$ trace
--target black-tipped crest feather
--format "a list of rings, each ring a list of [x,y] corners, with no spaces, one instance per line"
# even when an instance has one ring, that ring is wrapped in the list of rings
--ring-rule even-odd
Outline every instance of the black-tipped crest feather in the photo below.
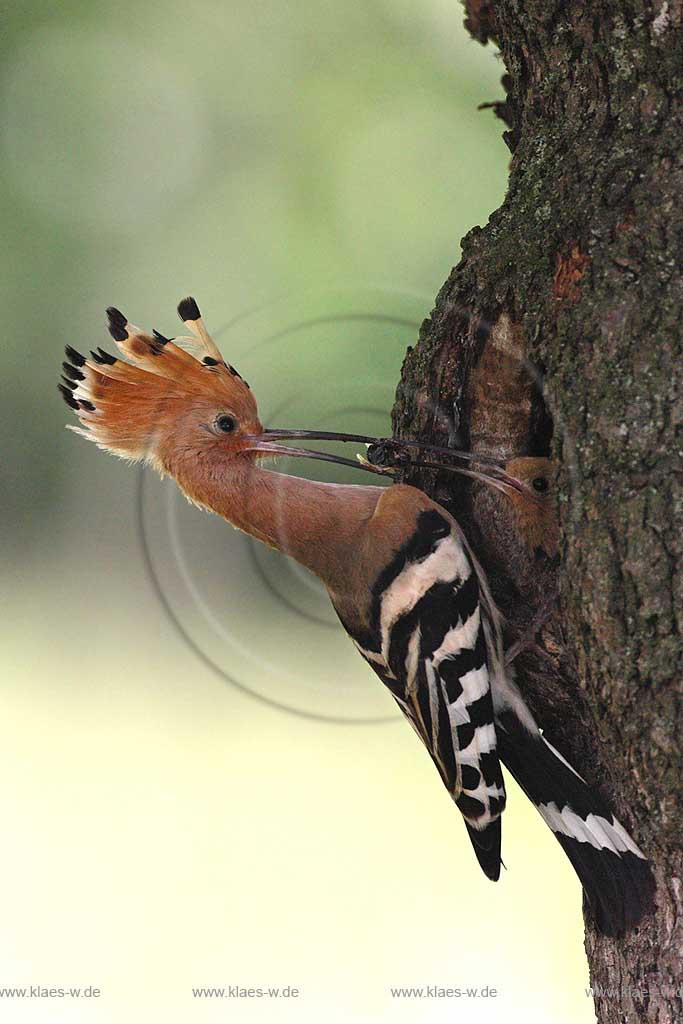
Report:
[[[177,309],[180,318],[183,322],[190,321],[195,321],[201,318],[201,314],[197,304],[194,298],[189,296],[179,302]]]
[[[97,364],[104,365],[113,365],[117,360],[112,356],[100,348],[97,351],[91,350],[91,357]]]
[[[127,319],[121,311],[114,307],[108,307],[106,311],[109,320],[108,327],[109,332],[114,339],[120,342],[127,339],[128,333],[126,329]]]
[[[67,362],[63,362],[62,367],[64,374],[69,378],[76,381],[81,381],[85,379],[85,375],[78,369]]]
[[[85,357],[71,346],[66,344],[65,348],[65,352],[71,363],[78,367],[82,367],[86,361]]]
[[[62,384],[58,384],[58,389],[67,405],[74,410],[78,410],[79,407],[77,401],[73,397],[72,392]]]

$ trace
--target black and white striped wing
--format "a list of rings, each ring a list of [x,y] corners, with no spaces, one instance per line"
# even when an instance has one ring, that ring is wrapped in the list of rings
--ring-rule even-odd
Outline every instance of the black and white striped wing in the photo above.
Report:
[[[479,861],[488,877],[497,878],[500,870],[500,817],[505,805],[505,792],[499,760],[486,647],[476,573],[449,521],[435,509],[420,514],[417,530],[378,579],[373,592],[375,651],[358,647],[383,680],[429,751],[445,784],[463,815]]]

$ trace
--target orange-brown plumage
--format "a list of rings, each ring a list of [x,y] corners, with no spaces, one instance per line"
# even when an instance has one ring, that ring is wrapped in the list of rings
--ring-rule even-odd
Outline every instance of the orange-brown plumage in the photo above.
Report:
[[[116,309],[109,311],[111,332],[120,351],[131,363],[110,357],[105,361],[94,352],[91,359],[77,358],[75,388],[70,392],[81,423],[80,433],[97,444],[125,458],[148,461],[161,471],[177,475],[182,469],[185,482],[191,487],[191,474],[186,464],[191,458],[203,459],[210,455],[223,460],[236,457],[241,451],[240,436],[245,433],[259,434],[262,430],[253,395],[238,373],[213,355],[204,356],[206,363],[160,335],[154,337],[131,324]],[[216,419],[221,415],[232,416],[241,428],[232,436],[215,428]],[[196,342],[201,351],[218,351],[201,337]]]

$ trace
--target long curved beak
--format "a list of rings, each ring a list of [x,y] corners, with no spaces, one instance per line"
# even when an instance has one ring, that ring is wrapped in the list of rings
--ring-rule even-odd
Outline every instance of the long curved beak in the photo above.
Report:
[[[527,494],[526,490],[520,481],[506,473],[497,461],[481,459],[474,453],[463,452],[419,442],[375,438],[365,435],[318,431],[268,429],[261,435],[253,435],[247,439],[251,442],[250,450],[268,456],[286,456],[324,461],[366,471],[380,476],[394,478],[390,466],[385,468],[373,465],[361,456],[354,460],[324,452],[278,444],[277,440],[300,439],[352,442],[372,445],[386,443],[399,451],[414,447],[420,452],[443,454],[474,462],[488,464],[489,472],[481,472],[461,466],[444,464],[421,459],[410,459],[409,466],[450,471],[488,484],[508,496],[512,493]]]
[[[273,440],[303,439],[385,446],[394,451],[404,451],[412,449],[422,452],[479,463],[483,465],[502,466],[501,460],[458,449],[448,448],[410,439],[396,438],[381,438],[361,434],[280,428],[269,428],[264,431],[263,437]]]
[[[486,484],[509,496],[513,493],[521,494],[527,497],[534,498],[519,480],[494,466],[491,467],[492,472],[480,472],[462,467],[418,460],[410,463],[411,466],[454,472],[460,475],[466,476]]]

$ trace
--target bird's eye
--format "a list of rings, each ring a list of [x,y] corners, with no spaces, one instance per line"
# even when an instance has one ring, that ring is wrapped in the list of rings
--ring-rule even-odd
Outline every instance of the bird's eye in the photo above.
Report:
[[[235,431],[237,424],[235,418],[227,414],[221,414],[216,418],[215,423],[216,428],[221,432],[228,434]]]
[[[538,477],[533,479],[532,484],[533,488],[540,493],[545,493],[548,491],[549,487],[548,481],[543,477]]]

